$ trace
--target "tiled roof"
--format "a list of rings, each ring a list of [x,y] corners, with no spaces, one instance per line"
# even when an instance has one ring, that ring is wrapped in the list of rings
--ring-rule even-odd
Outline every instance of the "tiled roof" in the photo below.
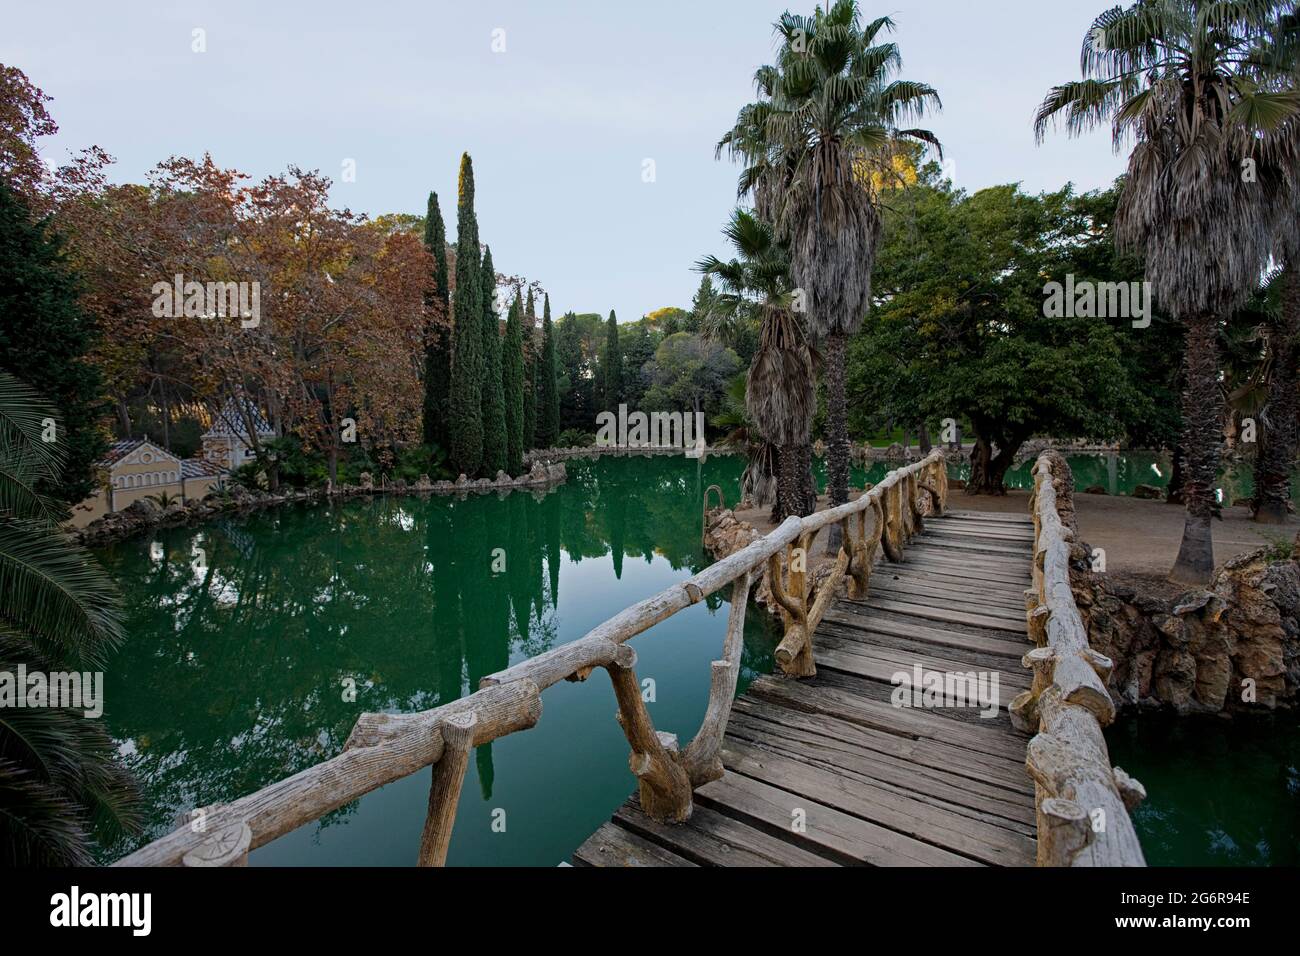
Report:
[[[106,467],[113,465],[130,452],[144,443],[144,439],[124,439],[113,443],[103,458],[96,462],[97,466]]]
[[[127,456],[146,443],[163,455],[170,459],[179,461],[179,458],[164,448],[151,441],[146,437],[119,440],[111,444],[108,451],[103,458],[96,462],[96,466],[111,468]]]
[[[214,463],[198,457],[183,460],[181,466],[183,479],[218,476],[225,474],[225,469]]]
[[[202,437],[246,438],[246,429],[243,416],[234,398],[230,397],[214,417],[212,425]],[[254,422],[254,426],[259,436],[269,436],[275,433],[254,403],[247,399],[244,399],[246,409]]]

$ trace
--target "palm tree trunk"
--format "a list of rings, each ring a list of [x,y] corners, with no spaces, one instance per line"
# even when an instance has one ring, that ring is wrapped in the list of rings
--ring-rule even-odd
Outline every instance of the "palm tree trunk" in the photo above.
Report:
[[[1272,331],[1273,373],[1266,410],[1267,421],[1255,468],[1255,521],[1267,524],[1283,524],[1287,521],[1291,474],[1294,468],[1297,442],[1297,414],[1300,410],[1300,394],[1297,390],[1297,361],[1300,357],[1300,264],[1288,263],[1283,279],[1281,311],[1278,323]]]
[[[1182,584],[1204,584],[1210,582],[1214,569],[1213,541],[1211,523],[1215,509],[1215,486],[1222,447],[1225,401],[1218,379],[1219,362],[1216,318],[1212,315],[1200,315],[1188,320],[1184,362],[1183,423],[1183,454],[1184,498],[1186,509],[1185,525],[1180,550],[1168,580]]]
[[[789,515],[803,515],[803,489],[800,474],[801,455],[797,446],[785,445],[778,450],[778,477],[777,506],[775,518],[777,522],[784,521]]]
[[[827,446],[826,451],[829,507],[835,507],[848,501],[850,469],[850,448],[847,430],[847,404],[845,383],[847,334],[837,330],[827,336],[826,372],[827,378]],[[827,553],[834,554],[840,549],[842,528],[836,524],[827,530]]]

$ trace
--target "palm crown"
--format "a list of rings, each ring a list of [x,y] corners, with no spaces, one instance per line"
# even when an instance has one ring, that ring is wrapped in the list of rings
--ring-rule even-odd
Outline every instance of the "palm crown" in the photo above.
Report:
[[[1049,125],[1062,121],[1071,135],[1110,123],[1116,150],[1134,144],[1117,219],[1117,239],[1123,247],[1146,253],[1147,273],[1162,304],[1177,317],[1219,312],[1242,303],[1257,283],[1272,249],[1280,193],[1289,191],[1295,168],[1295,130],[1300,102],[1288,81],[1278,42],[1279,22],[1289,5],[1265,0],[1140,0],[1127,8],[1115,7],[1098,16],[1084,38],[1080,60],[1083,79],[1053,87],[1037,111],[1034,128],[1040,141]]]

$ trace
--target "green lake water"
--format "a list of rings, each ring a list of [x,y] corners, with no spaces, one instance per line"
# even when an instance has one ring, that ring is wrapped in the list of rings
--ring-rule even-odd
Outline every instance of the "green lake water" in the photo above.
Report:
[[[700,546],[701,501],[706,486],[720,484],[730,505],[737,500],[741,459],[724,456],[701,461],[664,457],[569,462],[569,480],[549,495],[378,498],[280,509],[126,540],[96,551],[126,596],[128,641],[107,670],[104,719],[146,795],[147,832],[104,853],[110,860],[169,831],[182,811],[244,795],[338,753],[359,714],[368,711],[415,712],[471,693],[481,677],[576,638],[627,606],[686,578],[710,563]],[[635,787],[607,676],[599,670],[584,684],[562,682],[545,692],[539,725],[477,749],[465,780],[448,865],[558,865],[611,814]],[[427,808],[428,770],[387,786],[252,853],[251,865],[411,865]],[[720,652],[729,607],[726,589],[635,638],[638,678],[655,682],[650,712],[657,727],[689,741],[705,711],[711,662]],[[1165,817],[1137,819],[1145,841],[1162,825],[1187,838],[1179,845],[1189,852],[1215,827],[1183,749],[1155,736],[1120,763],[1148,786]],[[741,685],[770,670],[778,633],[752,608],[747,621]],[[1081,487],[1093,483],[1089,467],[1148,484],[1151,461],[1108,463],[1071,459]],[[1255,775],[1225,776],[1215,764],[1216,786],[1249,808],[1258,795]],[[1289,769],[1294,863],[1296,726],[1290,724]],[[853,482],[879,481],[889,466],[879,463],[853,474]],[[1285,755],[1265,748],[1253,752],[1276,773]],[[1280,862],[1274,836],[1270,860],[1224,857],[1214,862]],[[1008,476],[1012,487],[1028,482],[1029,462]],[[1235,740],[1241,724],[1216,729]]]
[[[1300,866],[1300,713],[1226,718],[1145,714],[1125,715],[1106,733],[1112,762],[1137,778],[1147,788],[1148,798],[1132,815],[1149,865],[1208,866]]]
[[[360,712],[417,712],[468,694],[483,676],[580,636],[625,607],[707,566],[699,541],[703,488],[717,482],[734,503],[741,465],[737,458],[715,457],[701,464],[682,457],[568,463],[569,481],[548,496],[388,497],[331,505],[295,506],[121,542],[99,553],[127,597],[129,642],[106,674],[106,721],[148,796],[149,832],[110,857],[169,831],[178,812],[243,795],[339,752]],[[558,865],[611,814],[635,786],[608,678],[599,670],[585,683],[562,683],[546,691],[539,725],[477,749],[467,775],[448,860],[449,865]],[[428,771],[397,781],[252,853],[252,865],[409,865],[414,862],[427,805]],[[655,701],[648,706],[657,728],[690,739],[705,711],[711,662],[720,652],[729,604],[725,593],[679,613],[636,639],[639,679],[653,679]],[[760,613],[750,613],[741,679],[770,670],[775,641]],[[343,700],[347,679],[355,680],[356,702]]]

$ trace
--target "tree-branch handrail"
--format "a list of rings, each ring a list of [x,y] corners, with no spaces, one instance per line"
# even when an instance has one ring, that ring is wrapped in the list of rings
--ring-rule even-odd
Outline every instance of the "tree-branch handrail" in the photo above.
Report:
[[[1070,555],[1075,532],[1063,522],[1058,507],[1057,481],[1064,486],[1071,481],[1063,456],[1049,450],[1036,459],[1031,506],[1035,530],[1034,541],[1033,586],[1025,591],[1027,628],[1037,647],[1024,655],[1023,664],[1033,669],[1033,686],[1010,702],[1011,719],[1020,729],[1037,732],[1027,746],[1026,768],[1035,782],[1038,837],[1037,858],[1039,866],[1146,866],[1130,813],[1145,797],[1145,789],[1120,768],[1111,766],[1102,728],[1114,720],[1116,709],[1105,683],[1112,666],[1110,659],[1092,649],[1070,582]]]

